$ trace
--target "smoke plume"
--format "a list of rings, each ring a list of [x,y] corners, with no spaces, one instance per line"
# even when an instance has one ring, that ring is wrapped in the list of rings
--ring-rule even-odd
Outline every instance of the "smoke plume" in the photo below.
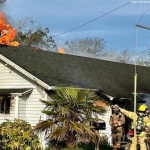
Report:
[[[5,6],[6,0],[0,0],[0,11],[4,11],[3,10]]]
[[[15,27],[15,23],[13,19],[12,19],[8,13],[5,12],[8,12],[9,8],[7,6],[7,0],[0,0],[0,11],[4,13],[6,17],[7,23],[8,23],[13,27]]]

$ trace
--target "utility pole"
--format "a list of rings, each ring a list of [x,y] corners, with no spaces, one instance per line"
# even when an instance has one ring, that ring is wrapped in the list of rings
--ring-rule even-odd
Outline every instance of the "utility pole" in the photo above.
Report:
[[[134,112],[136,115],[136,97],[137,83],[137,79],[136,66],[136,58],[135,60],[135,70],[134,83]],[[134,115],[134,150],[138,149],[137,148],[137,142],[136,129],[136,118]],[[150,30],[150,27],[145,27],[147,26],[140,25],[136,23],[136,25],[134,26],[138,27]],[[137,50],[137,46],[136,44],[136,48]],[[137,37],[137,34],[136,35]]]

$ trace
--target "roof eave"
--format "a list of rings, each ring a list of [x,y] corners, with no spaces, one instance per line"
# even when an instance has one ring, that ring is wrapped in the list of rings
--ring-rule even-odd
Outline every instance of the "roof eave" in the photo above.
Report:
[[[58,86],[50,86],[48,90],[55,90],[57,87]],[[82,90],[88,89],[89,88],[76,88]],[[98,89],[89,89],[93,91],[98,91]],[[65,89],[65,86],[64,87]]]

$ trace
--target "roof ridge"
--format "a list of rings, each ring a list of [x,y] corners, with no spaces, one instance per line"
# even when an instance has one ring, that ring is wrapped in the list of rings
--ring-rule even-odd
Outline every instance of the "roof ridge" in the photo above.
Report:
[[[29,50],[36,51],[44,53],[55,53],[56,55],[60,55],[69,56],[82,58],[89,59],[97,60],[102,61],[114,63],[126,65],[133,66],[136,64],[126,63],[124,63],[122,62],[109,60],[105,57],[101,58],[97,58],[97,56],[94,57],[96,58],[85,56],[76,55],[70,54],[62,54],[58,52],[51,51],[47,51],[42,49],[35,50],[37,49],[32,49],[30,46],[29,48],[25,46],[12,46],[0,44],[0,47],[12,47],[16,49],[17,48],[24,48]],[[139,67],[144,67],[149,68],[149,66],[135,65]],[[101,55],[100,57],[102,57]]]

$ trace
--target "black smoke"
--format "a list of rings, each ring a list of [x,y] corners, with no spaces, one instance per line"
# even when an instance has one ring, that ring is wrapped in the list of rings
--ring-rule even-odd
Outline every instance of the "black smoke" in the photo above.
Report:
[[[148,107],[150,111],[150,94],[139,93],[141,94],[137,94],[137,98],[138,97],[141,99],[146,101],[146,104]]]

